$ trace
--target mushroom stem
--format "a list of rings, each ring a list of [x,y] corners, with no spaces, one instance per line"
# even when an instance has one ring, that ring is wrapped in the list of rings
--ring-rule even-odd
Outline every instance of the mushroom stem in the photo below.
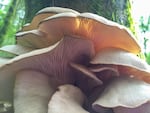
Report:
[[[58,90],[52,97],[49,103],[49,106],[48,113],[89,113],[89,112],[82,108],[82,104],[83,104],[85,99],[85,95],[82,93],[80,89],[74,86],[70,85],[62,85],[64,86],[60,86]]]
[[[49,77],[42,73],[36,71],[30,70],[26,70],[19,72],[16,77],[14,93],[14,112],[17,113],[47,113],[48,107],[48,102],[50,99],[55,90],[50,84]]]

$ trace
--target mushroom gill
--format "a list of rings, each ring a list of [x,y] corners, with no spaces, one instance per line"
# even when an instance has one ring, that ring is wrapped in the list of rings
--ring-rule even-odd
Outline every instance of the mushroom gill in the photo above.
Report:
[[[8,46],[1,48],[1,50],[12,55],[11,59],[5,61],[3,57],[0,66],[0,101],[4,105],[7,101],[13,105],[14,113],[33,113],[50,112],[51,113],[62,112],[55,108],[60,107],[64,113],[68,112],[66,108],[62,103],[66,102],[66,104],[69,108],[70,112],[81,112],[86,113],[90,112],[107,113],[120,113],[127,111],[127,109],[137,109],[134,107],[140,107],[144,104],[149,107],[147,103],[150,97],[145,93],[146,89],[149,89],[150,75],[149,67],[146,63],[136,56],[140,51],[140,46],[131,32],[125,27],[97,15],[90,13],[79,13],[73,10],[56,7],[48,8],[50,7],[40,10],[30,24],[23,28],[21,31],[16,34],[16,45]],[[135,98],[130,104],[129,95],[135,96],[131,93],[135,93],[136,91],[140,98]],[[124,93],[122,94],[127,97],[121,101],[117,101],[118,98],[123,96],[119,93],[111,93],[116,91]],[[104,97],[108,95],[112,103],[111,103]],[[135,90],[138,86],[141,87],[139,91]],[[114,106],[116,101],[118,102],[116,106]],[[130,95],[127,93],[130,89]],[[146,110],[142,113],[147,113]],[[120,83],[121,80],[125,82]],[[131,89],[127,88],[131,86]],[[120,105],[124,105],[121,108]],[[14,47],[15,49],[9,48]]]

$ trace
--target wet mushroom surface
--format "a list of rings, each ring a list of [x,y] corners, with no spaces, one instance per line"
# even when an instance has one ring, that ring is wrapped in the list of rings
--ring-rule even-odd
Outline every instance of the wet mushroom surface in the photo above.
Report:
[[[95,14],[89,13],[80,13],[71,9],[56,7],[47,7],[38,12],[30,23],[23,27],[16,35],[16,44],[2,47],[0,51],[7,54],[0,58],[0,113],[150,113],[150,66],[136,55],[140,53],[140,47],[134,35],[125,27]]]

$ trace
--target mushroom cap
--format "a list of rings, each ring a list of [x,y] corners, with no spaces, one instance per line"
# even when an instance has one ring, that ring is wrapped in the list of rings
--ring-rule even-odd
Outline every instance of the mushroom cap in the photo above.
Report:
[[[78,12],[74,10],[66,8],[56,7],[47,7],[43,9],[37,12],[37,13],[31,22],[32,23],[29,23],[24,26],[23,27],[21,31],[25,31],[32,30],[38,28],[38,24],[44,19],[50,16],[52,16],[56,14],[64,12],[68,12],[77,13],[78,15]]]
[[[48,36],[49,40],[57,40],[53,42],[56,42],[66,35],[74,36],[82,38],[91,40],[93,43],[95,47],[96,52],[97,52],[101,49],[108,47],[113,47],[120,48],[125,50],[136,54],[140,52],[140,47],[132,33],[126,28],[116,23],[106,19],[100,16],[90,13],[85,13],[77,14],[69,12],[70,13],[61,13],[47,18],[40,22],[39,26],[39,30],[46,33],[49,37]]]
[[[138,79],[143,80],[146,82],[150,83],[150,66],[144,61],[135,55],[124,50],[117,48],[106,48],[98,52],[95,57],[92,59],[90,63],[93,64],[107,64],[116,65],[118,68],[120,74],[123,74],[134,77]]]
[[[18,32],[16,35],[16,39],[17,45],[20,45],[34,49],[39,49],[50,46],[52,42],[49,40],[47,38],[45,33],[41,31],[37,30],[29,30],[31,31]]]
[[[32,51],[34,49],[20,45],[7,45],[0,48],[0,65],[3,65],[13,58],[25,53]]]
[[[0,51],[4,51],[8,53],[13,54],[16,56],[26,53],[32,51],[32,48],[27,47],[20,45],[6,45],[8,46],[4,46],[0,48]]]
[[[142,81],[134,79],[134,78],[127,77],[123,76],[124,77],[119,77],[115,78],[108,86],[107,85],[104,91],[99,97],[93,104],[93,108],[98,106],[109,107],[113,108],[116,107],[120,106],[130,108],[134,108],[142,105],[143,104],[148,102],[149,100],[150,102],[150,84],[148,84]]]
[[[71,85],[66,84],[61,86],[57,89],[59,90],[55,92],[50,101],[48,107],[49,105],[48,113],[67,113],[65,112],[72,113],[77,113],[75,112],[84,113],[89,113],[89,112],[82,108],[82,104],[83,104],[85,99],[85,95],[83,93],[79,88],[72,85]]]
[[[6,64],[6,62],[7,62],[11,59],[7,58],[0,57],[0,66]]]
[[[80,13],[72,9],[59,7],[47,7],[45,8],[44,8],[37,12],[36,15],[38,15],[44,13],[53,13],[54,15],[59,13],[70,12],[78,14]]]
[[[150,107],[150,102],[146,103],[138,107],[134,108],[118,107],[117,107],[112,110],[116,113],[149,113],[150,109],[149,105]]]

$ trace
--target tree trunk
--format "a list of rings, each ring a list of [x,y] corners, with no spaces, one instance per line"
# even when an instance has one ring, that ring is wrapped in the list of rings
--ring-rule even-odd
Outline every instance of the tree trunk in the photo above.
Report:
[[[11,2],[6,15],[3,20],[3,23],[0,27],[0,43],[2,43],[3,39],[4,41],[5,36],[8,32],[11,24],[13,24],[12,21],[12,19],[14,15],[15,10],[14,6],[16,6],[17,0],[12,0],[12,2]]]
[[[102,16],[106,18],[117,22],[130,28],[131,28],[133,23],[131,22],[133,21],[132,19],[130,10],[131,8],[130,0],[42,0],[44,1],[38,0],[25,0],[26,8],[26,14],[25,18],[26,22],[30,22],[37,11],[45,7],[52,6],[62,7],[69,8],[76,10],[80,12],[89,12],[97,14]],[[32,7],[35,6],[36,4],[36,7]]]

